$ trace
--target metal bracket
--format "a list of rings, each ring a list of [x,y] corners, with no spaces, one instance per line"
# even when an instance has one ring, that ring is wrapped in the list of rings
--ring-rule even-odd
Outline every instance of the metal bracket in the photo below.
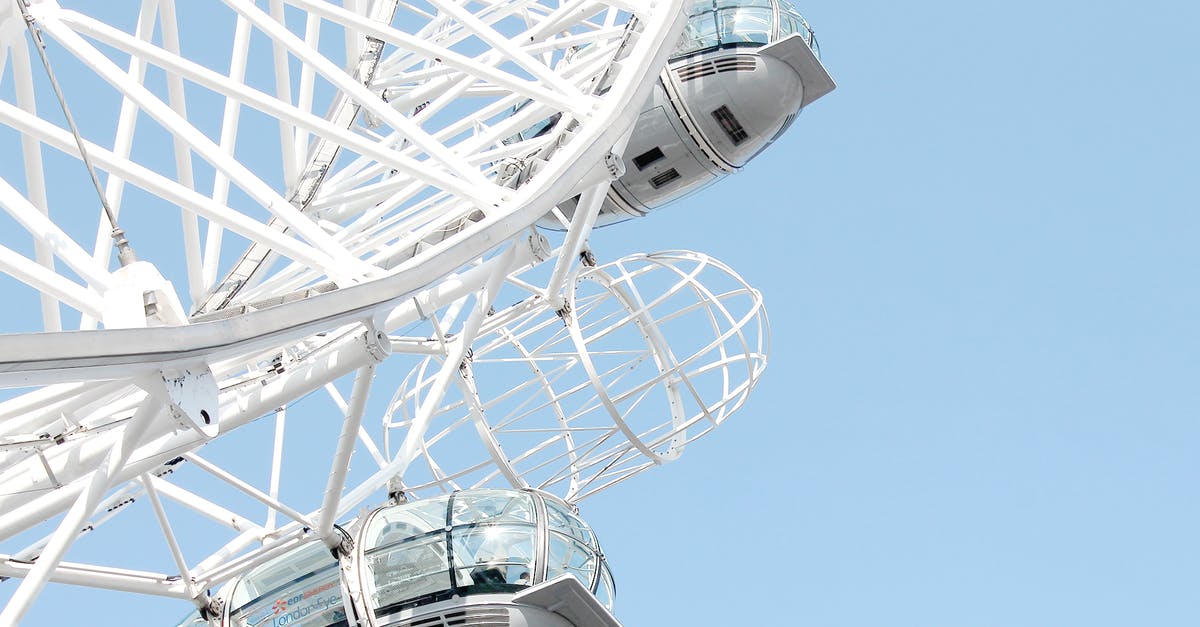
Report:
[[[334,532],[340,537],[340,541],[335,546],[331,548],[331,553],[335,559],[340,559],[343,557],[350,557],[353,553],[355,544],[352,535],[338,524],[333,524]]]
[[[213,625],[220,625],[222,620],[224,605],[223,599],[218,598],[213,598],[206,604],[199,608],[201,617]]]
[[[63,484],[58,479],[55,475],[49,463],[42,450],[43,449],[38,448],[34,451],[40,461],[42,466],[45,471],[48,478],[56,489],[61,488]]]
[[[211,370],[206,366],[197,366],[175,371],[160,371],[162,385],[165,391],[169,414],[182,428],[195,430],[209,440],[219,433],[219,389]]]
[[[373,319],[368,319],[365,324],[366,330],[363,337],[366,344],[366,350],[369,356],[377,363],[381,362],[387,358],[392,353],[392,346],[391,341],[386,332],[376,325]]]
[[[564,325],[569,326],[571,322],[571,318],[572,310],[570,304],[567,302],[563,302],[562,307],[555,312],[558,317],[563,321]]]
[[[546,260],[551,256],[552,250],[547,238],[532,228],[527,241],[534,258],[538,263]]]
[[[626,173],[626,167],[620,155],[610,151],[604,156],[604,163],[612,180],[618,179]]]

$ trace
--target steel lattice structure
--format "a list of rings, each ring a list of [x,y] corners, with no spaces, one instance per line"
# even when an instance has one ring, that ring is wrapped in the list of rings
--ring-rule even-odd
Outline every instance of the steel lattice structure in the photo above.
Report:
[[[8,221],[0,239],[0,285],[14,311],[1,330],[0,381],[8,392],[0,408],[0,575],[17,588],[0,617],[2,625],[17,623],[49,580],[182,599],[204,607],[214,586],[305,542],[341,543],[338,524],[391,491],[425,494],[478,485],[538,486],[576,501],[672,458],[740,406],[766,364],[767,332],[761,297],[730,269],[700,253],[645,254],[597,266],[585,245],[638,112],[684,25],[681,0],[501,0],[485,2],[370,0],[142,1],[139,8],[36,0],[0,0],[0,204]],[[74,541],[121,523],[132,501],[149,504],[174,568],[155,572],[115,560],[96,564],[63,561]],[[286,487],[290,456],[319,461],[322,486],[291,499]],[[315,427],[287,413],[311,394],[323,397],[327,419]],[[171,521],[186,516],[206,520],[213,531],[201,541],[173,534]],[[269,451],[269,473],[249,473],[237,450]],[[549,215],[565,232],[542,233],[532,227]],[[392,398],[378,415],[368,416],[372,397]],[[537,123],[547,130],[528,140],[516,135]],[[555,207],[576,198],[569,220]]]

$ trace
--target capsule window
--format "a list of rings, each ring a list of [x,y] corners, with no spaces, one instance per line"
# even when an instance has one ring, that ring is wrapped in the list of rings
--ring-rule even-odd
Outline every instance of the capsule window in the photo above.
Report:
[[[344,627],[348,624],[342,596],[339,565],[322,542],[311,543],[292,553],[286,554],[254,569],[238,582],[230,597],[230,625],[293,625],[307,627]]]
[[[665,157],[665,155],[659,147],[655,147],[633,158],[633,162],[639,171],[644,169],[651,164]]]

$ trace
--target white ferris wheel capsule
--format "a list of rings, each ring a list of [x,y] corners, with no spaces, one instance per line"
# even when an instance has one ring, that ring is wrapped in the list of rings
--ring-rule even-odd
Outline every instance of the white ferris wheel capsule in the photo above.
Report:
[[[142,0],[140,4],[55,0],[0,0],[0,287],[6,299],[0,346],[0,627],[21,623],[49,582],[178,599],[190,625],[370,625],[453,624],[469,615],[516,625],[613,625],[613,581],[599,544],[576,510],[578,501],[670,460],[742,406],[766,365],[768,334],[761,296],[727,266],[699,252],[645,253],[598,265],[587,241],[592,228],[645,213],[736,170],[785,131],[801,108],[832,89],[809,28],[785,0],[501,0],[469,4],[450,0]],[[721,100],[738,81],[779,91]]]

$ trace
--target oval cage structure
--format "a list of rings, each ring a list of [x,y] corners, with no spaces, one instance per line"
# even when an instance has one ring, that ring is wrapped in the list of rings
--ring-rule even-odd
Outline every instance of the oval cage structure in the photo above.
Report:
[[[723,263],[697,252],[673,251],[630,256],[598,267],[582,267],[564,296],[562,308],[555,308],[548,299],[535,296],[492,315],[482,328],[471,358],[461,364],[457,395],[448,394],[436,411],[414,461],[404,476],[404,489],[428,494],[490,485],[547,489],[573,503],[655,466],[678,458],[690,443],[722,423],[742,405],[766,367],[770,332],[761,294]],[[411,372],[397,391],[384,418],[386,428],[404,431],[412,425],[437,369],[437,358],[432,356]]]

